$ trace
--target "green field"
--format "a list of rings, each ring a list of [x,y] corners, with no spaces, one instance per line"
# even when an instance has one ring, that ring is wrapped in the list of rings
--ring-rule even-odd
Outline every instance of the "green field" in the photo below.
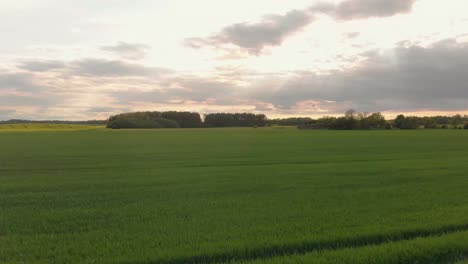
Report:
[[[72,124],[50,124],[44,123],[46,124],[38,123],[22,123],[20,124],[0,124],[0,132],[16,132],[47,131],[53,132],[62,131],[73,131],[90,130],[103,129],[105,126],[90,125]]]
[[[242,129],[156,130],[111,131],[106,129],[69,132],[0,132],[0,263],[231,263],[455,263],[468,257],[468,132],[463,130],[367,131],[305,131],[289,128]]]

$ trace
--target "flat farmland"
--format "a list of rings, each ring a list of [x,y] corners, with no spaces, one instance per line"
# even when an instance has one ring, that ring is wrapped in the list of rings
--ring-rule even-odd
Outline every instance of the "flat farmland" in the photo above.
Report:
[[[18,132],[47,131],[51,132],[64,131],[76,131],[89,130],[104,129],[104,126],[94,125],[70,124],[52,124],[30,123],[20,123],[18,124],[0,124],[0,132]]]
[[[468,255],[468,134],[467,130],[365,131],[306,131],[289,128],[242,129],[110,130],[22,132],[0,132],[0,263],[341,263],[463,263]]]

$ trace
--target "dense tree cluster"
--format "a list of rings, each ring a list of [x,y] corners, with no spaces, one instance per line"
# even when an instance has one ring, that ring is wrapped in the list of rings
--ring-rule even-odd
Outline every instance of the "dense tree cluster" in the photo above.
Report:
[[[169,111],[167,112],[163,112],[161,113],[161,117],[165,119],[172,120],[178,123],[181,128],[199,128],[203,127],[203,124],[200,113],[190,112],[183,112]]]
[[[468,116],[454,115],[456,116],[445,116],[423,117],[409,116],[399,115],[393,120],[388,121],[379,113],[368,114],[364,113],[358,113],[353,110],[349,110],[344,117],[326,117],[310,121],[299,128],[312,129],[323,129],[346,130],[388,129],[405,129],[403,130],[424,128],[425,129],[436,129],[459,128],[466,127],[468,130]]]
[[[345,116],[336,118],[334,117],[326,117],[311,121],[307,123],[300,127],[306,129],[322,129],[345,130],[357,130],[380,129],[387,129],[391,128],[381,113],[375,113],[371,114],[363,113],[359,113],[353,110],[350,110],[346,112]]]
[[[107,126],[109,128],[115,129],[132,128],[199,128],[203,126],[200,114],[196,113],[188,112],[179,112],[171,111],[169,112],[141,112],[127,113],[111,116],[108,121]]]
[[[257,126],[258,127],[262,127],[267,125],[267,118],[264,114],[241,113],[216,113],[212,114],[205,115],[205,127],[253,127]]]
[[[422,117],[398,115],[394,120],[386,120],[381,113],[360,113],[353,110],[348,110],[343,117],[325,117],[317,119],[296,117],[292,118],[276,119],[268,119],[264,114],[242,113],[215,113],[206,115],[203,122],[200,113],[188,112],[178,112],[174,111],[166,112],[141,112],[127,113],[111,116],[107,123],[107,127],[116,129],[123,128],[190,128],[213,127],[253,127],[276,126],[296,126],[303,129],[321,129],[344,130],[366,130],[389,129],[418,129],[420,128],[431,129],[463,128],[468,129],[468,116],[454,115],[456,116],[444,116]],[[90,123],[99,121],[85,121]]]
[[[308,117],[304,118],[300,117],[291,117],[293,118],[273,119],[267,121],[268,125],[270,126],[274,125],[275,126],[302,126],[311,122],[313,119]]]
[[[404,129],[416,129],[420,127],[420,123],[425,121],[423,119],[415,117],[406,117],[403,115],[398,115],[394,121],[393,124],[395,128]],[[434,122],[433,124],[431,120],[427,123],[431,126],[426,128],[435,128],[436,126]]]
[[[107,124],[108,128],[118,129],[125,128],[190,128],[213,127],[262,127],[267,125],[267,118],[264,114],[241,113],[218,113],[206,115],[203,123],[200,114],[189,112],[178,112],[172,111],[170,112],[141,112],[127,113],[111,116]]]
[[[398,115],[393,123],[395,128],[404,129],[415,129],[420,128],[431,129],[435,129],[462,128],[468,124],[468,116],[455,115],[453,116],[445,116],[421,117],[411,116],[407,117],[403,115]]]

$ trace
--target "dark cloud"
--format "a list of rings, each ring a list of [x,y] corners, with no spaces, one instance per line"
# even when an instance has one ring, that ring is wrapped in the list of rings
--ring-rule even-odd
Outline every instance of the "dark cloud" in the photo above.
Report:
[[[7,73],[5,74],[0,74],[0,106],[6,106],[10,107],[21,106],[33,106],[48,107],[60,103],[64,98],[62,95],[51,93],[51,87],[40,84],[42,79],[34,75],[27,73]]]
[[[285,38],[301,29],[310,23],[312,17],[305,11],[294,10],[283,16],[279,15],[268,15],[262,22],[251,24],[245,23],[241,23],[226,27],[218,37],[218,41],[226,43],[226,42],[234,44],[245,49],[252,54],[257,54],[266,46],[276,46],[281,45]]]
[[[113,77],[145,76],[157,76],[161,74],[169,73],[170,71],[166,69],[149,67],[138,64],[124,62],[124,61],[115,60],[95,59],[82,59],[84,60],[75,61],[71,63],[70,68],[74,74],[85,76]]]
[[[146,57],[147,53],[150,48],[149,46],[142,44],[134,44],[123,42],[119,42],[118,44],[111,46],[103,46],[102,45],[101,50],[114,53],[121,57],[125,59],[132,60],[140,60]]]
[[[386,17],[395,15],[399,13],[408,13],[416,0],[348,0],[336,5],[325,3],[321,3],[302,10],[293,10],[283,15],[267,15],[260,22],[254,23],[239,23],[228,26],[223,29],[218,33],[210,37],[204,38],[199,37],[186,39],[184,43],[187,47],[196,48],[210,47],[233,53],[224,45],[232,45],[236,46],[247,53],[253,55],[259,55],[265,48],[270,47],[279,46],[284,42],[286,38],[304,28],[314,21],[317,14],[321,14],[328,15],[336,19],[343,20],[363,19],[373,17]]]
[[[24,92],[34,92],[39,91],[44,89],[44,87],[36,82],[31,74],[27,73],[5,73],[0,75],[0,90],[12,90]]]
[[[225,44],[233,44],[243,49],[250,54],[258,55],[266,47],[281,45],[288,36],[300,30],[309,24],[313,18],[308,10],[293,10],[284,15],[266,15],[262,21],[255,23],[238,23],[224,28],[221,32],[214,36],[207,38],[192,38],[185,41],[186,45],[193,48],[200,48],[206,46],[212,46],[216,47]]]
[[[73,75],[84,76],[111,77],[124,77],[147,76],[158,76],[162,74],[167,74],[171,72],[169,69],[150,67],[136,63],[131,63],[121,60],[113,60],[92,58],[80,59],[82,60],[70,61],[46,60],[34,60],[24,61],[19,64],[17,68],[30,72],[22,74],[16,73],[10,76],[6,75],[0,75],[0,85],[6,82],[17,83],[22,82],[21,85],[25,86],[25,83],[30,81],[31,76],[35,73],[46,73],[59,69],[63,76],[75,76]]]
[[[411,10],[415,0],[348,0],[339,4],[336,8],[335,12],[335,16],[339,19],[345,20],[362,19],[373,17],[387,17],[395,15],[401,13],[409,13]]]
[[[422,109],[445,110],[453,110],[468,109],[468,43],[458,43],[453,40],[446,40],[426,48],[418,46],[405,47],[401,46],[397,48],[390,54],[370,53],[367,61],[357,68],[347,71],[336,71],[326,75],[318,75],[314,73],[302,73],[278,86],[268,89],[259,89],[251,95],[257,98],[283,108],[290,108],[302,101],[329,101],[344,105],[350,105],[363,111],[418,110]]]
[[[53,60],[28,60],[30,61],[25,61],[18,65],[19,68],[25,70],[33,72],[44,72],[52,70],[64,68],[65,67],[65,63],[61,61]]]

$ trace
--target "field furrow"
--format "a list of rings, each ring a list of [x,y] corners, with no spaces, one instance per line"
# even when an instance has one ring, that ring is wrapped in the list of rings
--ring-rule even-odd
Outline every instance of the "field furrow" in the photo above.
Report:
[[[344,240],[313,242],[303,242],[303,243],[253,249],[236,252],[228,252],[216,255],[201,255],[184,258],[167,260],[155,260],[144,262],[137,262],[148,264],[199,264],[203,263],[207,264],[216,263],[250,263],[250,261],[266,261],[273,260],[278,257],[283,257],[305,255],[313,252],[334,251],[354,249],[358,250],[364,247],[373,247],[387,244],[403,242],[411,242],[411,240],[430,238],[435,239],[454,234],[464,234],[468,240],[468,224],[456,225],[443,227],[431,230],[416,230],[392,234],[380,234],[372,236],[360,237],[355,237]],[[468,241],[467,241],[465,250],[454,248],[445,254],[440,254],[436,260],[453,260],[462,256],[468,251]],[[400,262],[404,264],[409,262]]]
[[[451,263],[462,264],[468,253],[468,231],[450,233],[439,236],[425,237],[419,237],[411,240],[395,241],[381,244],[371,245],[355,248],[345,248],[333,250],[324,250],[301,254],[290,255],[281,257],[265,259],[259,259],[251,261],[231,261],[230,264],[263,264],[267,263],[276,264],[304,263],[319,264],[332,264],[336,263],[345,264],[363,263],[374,264],[396,264],[419,263],[430,264]]]

